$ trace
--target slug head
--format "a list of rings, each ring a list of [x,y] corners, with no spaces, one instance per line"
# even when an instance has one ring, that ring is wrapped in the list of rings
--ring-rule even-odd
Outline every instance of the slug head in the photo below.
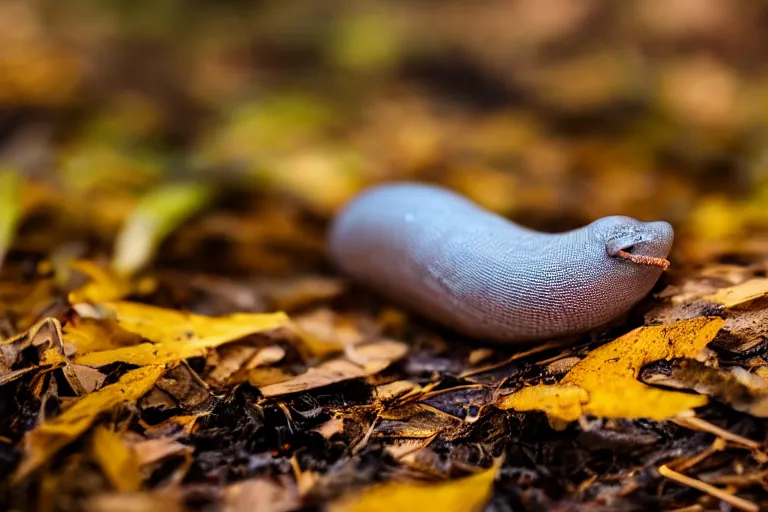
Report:
[[[600,241],[604,244],[607,255],[612,258],[627,260],[629,264],[647,264],[663,267],[660,262],[666,259],[671,249],[674,237],[673,227],[665,221],[645,222],[622,216],[612,216],[600,219],[592,224],[593,231]]]

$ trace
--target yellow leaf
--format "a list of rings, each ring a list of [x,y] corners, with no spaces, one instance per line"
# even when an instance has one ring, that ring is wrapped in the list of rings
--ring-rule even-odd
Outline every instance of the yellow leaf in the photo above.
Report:
[[[142,483],[142,477],[137,456],[134,450],[123,442],[119,434],[100,426],[95,429],[92,439],[92,453],[110,483],[115,490],[121,492],[130,492],[140,490]]]
[[[500,409],[512,409],[516,411],[525,411],[538,410],[546,413],[553,428],[560,429],[581,416],[583,404],[588,402],[589,397],[586,391],[578,386],[567,384],[558,384],[556,385],[542,385],[526,387],[512,394],[502,398],[497,405]]]
[[[590,352],[582,361],[575,365],[561,381],[561,385],[577,385],[588,393],[589,399],[582,409],[585,414],[608,417],[667,419],[708,403],[707,397],[663,390],[648,386],[637,380],[638,373],[643,366],[654,361],[684,357],[693,358],[714,338],[725,322],[721,317],[700,317],[665,326],[642,327],[634,330],[617,339]]]
[[[26,434],[24,439],[25,457],[18,468],[14,477],[16,481],[24,478],[41,466],[63,447],[73,441],[87,430],[101,413],[108,411],[125,402],[134,402],[151,390],[155,383],[165,372],[165,366],[152,365],[127,372],[116,382],[86,396],[53,419],[41,424]]]
[[[137,365],[162,364],[203,355],[210,349],[237,340],[254,333],[271,330],[288,324],[289,320],[286,314],[281,312],[258,314],[236,314],[220,317],[210,317],[128,302],[115,302],[98,305],[96,316],[114,319],[123,330],[137,334],[153,342],[85,354],[76,358],[76,363],[94,366],[98,366],[119,361]],[[83,308],[79,308],[85,315],[90,314]]]
[[[17,171],[8,169],[0,169],[0,267],[1,267],[6,253],[12,242],[18,222],[21,216],[21,180]]]
[[[469,512],[481,510],[490,498],[496,473],[500,465],[500,461],[490,468],[468,477],[435,484],[427,484],[411,482],[396,482],[375,486],[358,494],[350,496],[330,506],[330,512],[423,512],[429,510],[438,510],[442,512]]]
[[[83,318],[74,323],[69,323],[63,329],[63,340],[65,344],[73,347],[76,355],[81,356],[90,352],[114,349],[138,344],[143,341],[141,336],[125,331],[117,326],[115,320],[99,320]]]
[[[206,205],[211,196],[211,190],[207,186],[197,183],[179,183],[163,185],[153,190],[143,197],[135,209],[128,218],[117,238],[112,267],[118,275],[131,275],[146,265],[151,259],[162,240],[190,217]]]
[[[71,304],[83,302],[101,302],[118,300],[133,293],[145,294],[153,291],[156,285],[155,281],[148,278],[137,281],[125,276],[119,275],[109,270],[104,269],[92,261],[81,260],[71,262],[69,266],[87,276],[91,279],[80,288],[69,293],[68,299]]]
[[[768,278],[756,278],[734,286],[720,289],[716,293],[702,297],[705,300],[723,305],[727,309],[764,297],[768,294]]]

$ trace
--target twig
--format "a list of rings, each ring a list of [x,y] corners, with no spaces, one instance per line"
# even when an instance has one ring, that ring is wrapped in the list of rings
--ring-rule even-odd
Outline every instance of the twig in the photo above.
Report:
[[[751,449],[758,449],[761,445],[757,442],[734,433],[730,432],[700,418],[695,417],[689,418],[679,418],[671,420],[676,424],[694,430],[706,431],[724,439]]]
[[[658,468],[659,474],[676,482],[696,489],[706,493],[729,504],[738,509],[747,512],[759,512],[759,508],[757,504],[748,500],[730,494],[723,490],[701,481],[687,476],[672,470],[665,464]]]

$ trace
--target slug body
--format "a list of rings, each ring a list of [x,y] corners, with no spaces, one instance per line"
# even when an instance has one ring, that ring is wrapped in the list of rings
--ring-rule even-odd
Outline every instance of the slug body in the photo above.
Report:
[[[667,222],[643,222],[627,217],[613,216],[600,219],[582,228],[559,234],[546,234],[524,228],[471,202],[456,193],[434,186],[409,183],[397,183],[375,187],[360,194],[338,214],[331,227],[328,242],[331,259],[348,276],[401,305],[471,337],[500,342],[528,342],[578,334],[602,325],[626,312],[648,294],[662,273],[660,268],[635,263],[617,256],[619,251],[645,257],[666,258],[673,242],[673,229]]]

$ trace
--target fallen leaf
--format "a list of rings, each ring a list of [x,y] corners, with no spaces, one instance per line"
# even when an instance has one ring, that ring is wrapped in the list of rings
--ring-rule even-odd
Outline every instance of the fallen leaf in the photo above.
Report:
[[[713,339],[725,322],[721,317],[700,317],[666,326],[640,327],[611,342],[592,351],[569,371],[560,384],[579,386],[588,393],[589,399],[582,409],[585,414],[604,417],[668,419],[691,409],[705,405],[708,401],[706,397],[662,390],[647,386],[637,380],[639,371],[644,365],[658,360],[684,357],[693,358]]]
[[[100,388],[107,376],[95,369],[87,366],[76,364],[66,364],[62,366],[62,372],[75,393],[79,396],[84,396]]]
[[[422,391],[421,386],[413,382],[405,380],[401,380],[382,385],[376,387],[376,393],[377,399],[381,402],[388,402],[397,399],[399,399],[417,394]]]
[[[209,349],[234,341],[255,333],[271,330],[288,324],[288,317],[283,312],[256,314],[237,314],[221,317],[210,317],[128,302],[100,303],[97,314],[107,318],[114,318],[122,329],[139,335],[154,342],[108,350],[92,352],[76,358],[75,362],[91,366],[100,366],[118,361],[138,365],[163,364],[204,355]]]
[[[662,359],[693,358],[712,341],[726,321],[718,317],[700,317],[689,320],[684,320],[668,326],[640,327],[592,351],[569,371],[558,384],[533,386],[503,398],[498,404],[499,408],[523,411],[538,410],[545,412],[554,428],[562,428],[583,414],[612,418],[646,418],[662,420],[685,414],[692,409],[708,404],[708,397],[664,390],[648,386],[638,380],[639,373],[643,366]]]
[[[264,397],[271,397],[294,393],[325,386],[346,380],[364,377],[366,374],[363,368],[349,361],[342,359],[336,359],[322,363],[314,368],[309,368],[306,372],[284,382],[264,386],[259,389]]]
[[[130,492],[140,490],[142,483],[142,477],[138,459],[133,448],[125,444],[120,435],[100,425],[93,431],[91,450],[94,457],[113,488],[120,492]]]
[[[525,387],[518,391],[504,397],[497,403],[497,407],[504,410],[509,409],[522,412],[526,411],[537,410],[545,412],[550,420],[552,427],[559,430],[571,422],[576,420],[581,416],[583,405],[587,403],[589,399],[588,393],[579,386],[566,384],[542,385]]]
[[[260,388],[261,393],[266,397],[278,396],[316,388],[347,380],[369,376],[379,372],[406,354],[407,348],[404,344],[390,340],[384,340],[368,344],[354,352],[355,358],[359,363],[351,361],[347,359],[339,358],[324,362],[313,368],[309,368],[306,372],[286,381],[264,386]]]
[[[426,510],[439,510],[443,512],[468,512],[481,510],[490,498],[494,481],[500,464],[498,461],[494,466],[469,477],[433,484],[406,482],[396,482],[375,486],[362,492],[343,498],[329,507],[330,512],[390,512],[394,510],[400,512],[422,512]]]
[[[37,469],[62,448],[84,433],[93,423],[99,415],[125,402],[134,402],[151,390],[155,383],[167,369],[163,366],[151,365],[127,372],[118,381],[84,397],[53,419],[39,425],[25,435],[24,442],[25,455],[14,476],[15,481],[23,479]]]
[[[0,340],[0,385],[4,385],[37,368],[42,365],[58,365],[67,363],[62,338],[61,324],[56,318],[48,317],[34,324],[29,330],[4,340]],[[30,359],[23,356],[29,347],[36,349],[39,360]]]
[[[712,294],[702,297],[702,299],[720,304],[727,309],[748,303],[768,295],[768,278],[756,278],[734,286],[723,288]]]
[[[462,426],[462,421],[454,416],[438,409],[422,403],[406,403],[400,406],[384,410],[379,415],[379,421],[375,429],[376,437],[415,438],[430,438],[440,433],[454,431]]]
[[[73,346],[75,355],[81,356],[91,352],[109,350],[138,344],[143,341],[140,335],[122,330],[114,319],[99,320],[86,318],[82,318],[68,324],[63,329],[63,343]]]

